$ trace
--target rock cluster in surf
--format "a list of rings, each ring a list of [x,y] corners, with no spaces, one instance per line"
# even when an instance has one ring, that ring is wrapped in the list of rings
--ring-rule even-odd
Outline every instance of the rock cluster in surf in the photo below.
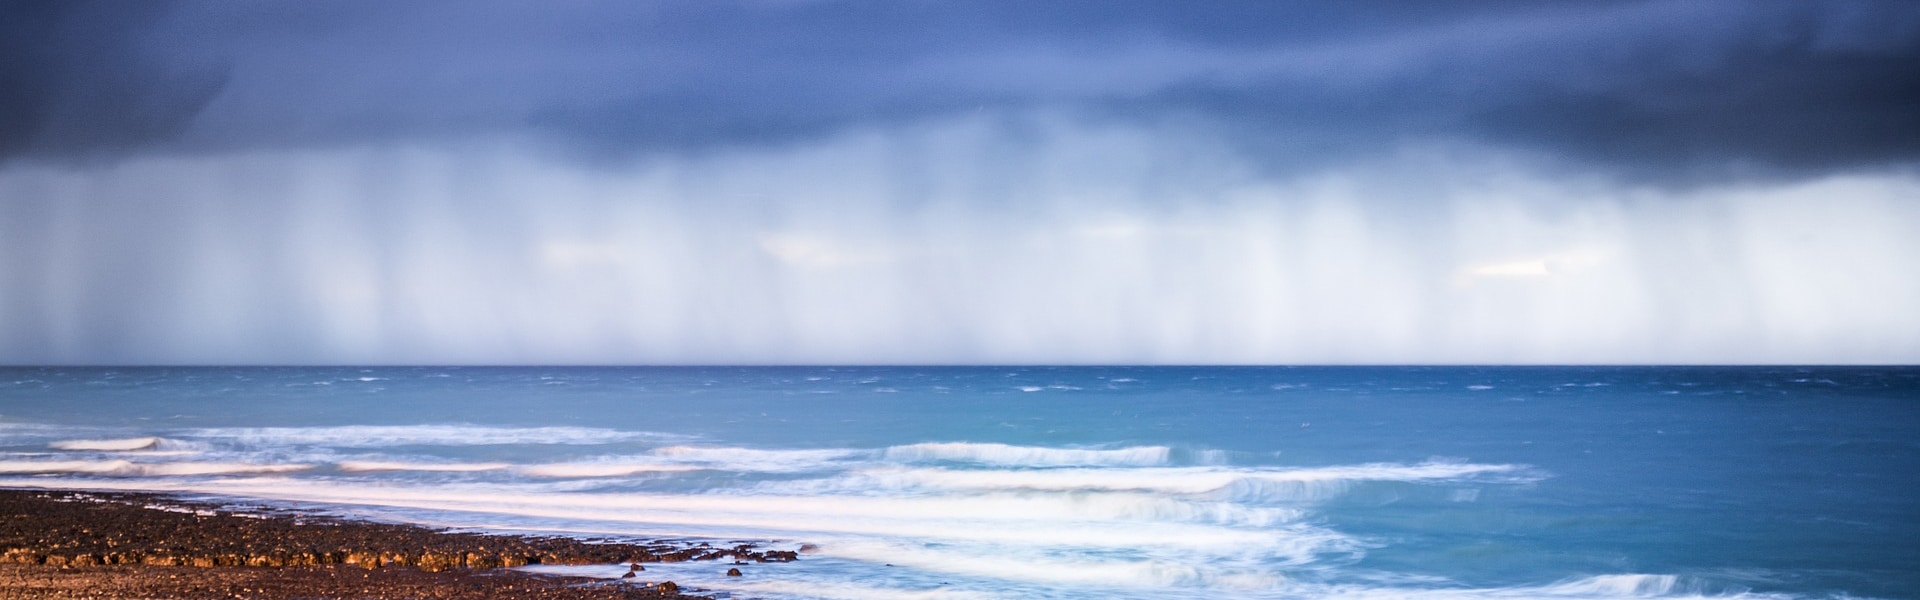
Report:
[[[439,531],[414,526],[353,521],[317,515],[259,510],[239,510],[142,494],[94,494],[68,491],[0,495],[0,563],[76,566],[122,564],[213,567],[239,566],[272,567],[344,564],[367,568],[406,567],[432,572],[460,569],[485,569],[540,564],[577,565],[731,559],[735,561],[784,562],[798,559],[795,551],[759,550],[750,543],[718,548],[706,543],[688,546],[662,542],[640,544],[553,537],[498,535]]]

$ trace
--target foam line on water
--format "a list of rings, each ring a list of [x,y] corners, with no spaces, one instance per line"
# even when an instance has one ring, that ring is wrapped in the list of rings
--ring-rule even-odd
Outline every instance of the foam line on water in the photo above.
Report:
[[[770,449],[676,445],[653,449],[649,454],[654,457],[677,462],[701,464],[737,471],[778,472],[794,472],[816,470],[845,464],[851,460],[867,458],[873,455],[870,451],[851,449]]]
[[[970,518],[954,518],[948,513],[984,498],[847,498],[533,492],[517,485],[368,486],[280,477],[230,479],[118,479],[71,482],[92,489],[193,492],[286,501],[432,510],[448,520],[415,522],[443,526],[485,527],[503,517],[530,517],[590,525],[572,531],[616,535],[672,535],[677,528],[696,535],[741,539],[791,538],[819,542],[818,558],[876,564],[887,562],[921,574],[872,589],[851,588],[809,596],[804,587],[818,582],[799,569],[787,574],[801,588],[763,589],[762,594],[820,598],[907,597],[890,592],[933,591],[923,585],[947,574],[1013,586],[1069,586],[1113,591],[1114,598],[1212,597],[1466,600],[1473,598],[1521,599],[1732,598],[1748,600],[1787,598],[1762,594],[1707,595],[1682,585],[1675,576],[1652,574],[1603,575],[1542,585],[1495,588],[1420,587],[1314,583],[1287,578],[1288,569],[1316,568],[1321,553],[1354,551],[1356,542],[1339,533],[1303,523],[1283,523],[1265,531],[1159,523],[1138,523],[1099,517],[1026,519],[1007,516],[1018,507],[994,502],[1027,502],[1019,495],[984,499]],[[4,487],[43,487],[55,482],[40,478],[0,479]],[[758,588],[738,580],[721,580],[750,594]],[[1056,502],[1084,494],[1046,494]],[[408,513],[378,513],[405,520]],[[999,513],[997,520],[977,516]]]
[[[1128,490],[1116,491],[1081,489],[1037,492],[1017,489],[999,489],[959,495],[938,495],[914,494],[907,496],[930,504],[940,498],[963,506],[937,508],[956,516],[982,511],[1015,511],[1037,518],[1185,522],[1262,527],[1300,520],[1304,513],[1295,507],[1255,506],[1206,498],[1182,498]],[[753,489],[773,496],[821,496],[852,491],[856,493],[862,488],[837,478],[831,479],[763,483]]]
[[[1203,550],[1231,548],[1279,548],[1289,552],[1306,552],[1322,543],[1313,530],[1250,530],[1207,524],[1062,517],[1035,518],[1018,510],[1045,508],[1046,502],[1014,498],[1010,503],[948,497],[915,498],[625,494],[503,491],[501,487],[457,486],[363,485],[283,478],[230,480],[156,480],[123,483],[87,482],[87,487],[211,493],[275,500],[463,512],[476,515],[471,526],[489,521],[489,515],[626,525],[608,533],[651,534],[678,527],[750,538],[806,538],[819,535],[889,537],[1032,546],[1126,549],[1147,547]],[[1072,514],[1056,504],[1051,510]]]
[[[1617,574],[1591,577],[1543,587],[1542,589],[1569,595],[1666,595],[1675,589],[1678,578],[1673,575],[1639,574]]]
[[[1101,558],[1028,551],[1017,549],[935,548],[917,544],[902,544],[879,541],[842,542],[823,547],[823,556],[897,565],[925,571],[970,577],[993,578],[1079,587],[1110,588],[1146,588],[1193,587],[1217,584],[1244,590],[1270,588],[1282,581],[1278,576],[1264,575],[1253,558],[1267,554],[1260,550],[1228,553],[1152,552],[1119,558]]]
[[[804,537],[824,534],[892,537],[902,536],[916,539],[1104,548],[1175,547],[1211,548],[1269,546],[1277,542],[1273,533],[1192,524],[1133,522],[1122,528],[1110,520],[1055,521],[1009,512],[1006,505],[972,503],[963,499],[835,498],[783,497],[676,496],[624,494],[548,494],[537,497],[385,489],[361,491],[319,490],[287,491],[248,488],[247,494],[285,500],[373,505],[617,523],[646,524],[633,532],[664,525],[736,532],[746,537],[758,532],[779,532],[778,537]]]
[[[509,464],[497,462],[479,463],[429,463],[390,461],[342,461],[334,464],[339,470],[353,472],[408,471],[439,472],[475,472],[504,470],[513,466]]]
[[[644,473],[669,473],[701,470],[698,466],[647,462],[631,462],[603,461],[518,465],[502,462],[463,463],[457,462],[424,462],[369,460],[350,460],[335,462],[336,468],[348,472],[481,472],[506,471],[523,476],[547,478],[597,478],[629,476]]]
[[[766,565],[748,568],[744,577],[725,576],[720,564],[704,563],[661,563],[648,565],[648,570],[640,574],[640,581],[673,580],[684,588],[698,588],[702,593],[718,591],[760,600],[806,599],[811,600],[883,600],[892,599],[923,600],[979,600],[1007,598],[1007,594],[958,589],[942,586],[938,581],[917,581],[899,576],[899,570],[885,582],[896,585],[884,585],[873,580],[849,581],[844,576],[822,575],[809,568],[817,565],[791,565],[771,566],[778,572],[769,572]],[[550,575],[618,580],[627,572],[624,565],[528,565],[514,570]]]
[[[73,461],[0,461],[0,474],[75,474],[132,477],[200,476],[211,475],[277,473],[285,473],[309,469],[312,465],[209,462],[185,462],[141,463],[125,460],[77,460]]]
[[[786,579],[770,579],[758,581],[701,581],[702,587],[761,597],[769,595],[792,598],[815,598],[823,600],[1003,600],[1004,595],[977,591],[942,588],[907,589],[840,582],[801,581]]]
[[[1259,484],[1292,484],[1294,494],[1317,500],[1343,491],[1348,483],[1363,481],[1410,481],[1459,480],[1491,475],[1514,475],[1516,480],[1530,480],[1517,465],[1430,463],[1416,465],[1382,464],[1301,469],[1204,467],[1172,467],[1123,469],[1077,468],[1009,470],[962,470],[919,468],[877,468],[858,471],[844,479],[822,482],[851,489],[1042,490],[1046,491],[1123,490],[1194,495],[1218,492],[1260,492]],[[1279,494],[1290,490],[1268,489],[1266,493]]]
[[[942,442],[891,446],[881,453],[886,460],[902,462],[949,461],[1010,466],[1154,466],[1167,464],[1171,449],[1165,446],[1146,446],[1115,449],[1088,449],[1021,446],[992,443]]]
[[[65,439],[48,442],[47,446],[51,449],[71,453],[108,453],[121,456],[156,457],[192,455],[206,453],[210,449],[206,443],[155,436],[140,436],[142,437]]]
[[[215,439],[250,445],[273,447],[292,445],[307,445],[337,447],[380,447],[414,445],[443,446],[470,446],[520,444],[543,445],[587,445],[684,438],[679,435],[580,427],[503,427],[457,424],[440,425],[297,427],[211,428],[191,430],[182,433],[188,437]]]
[[[669,473],[701,470],[698,466],[651,463],[584,462],[582,463],[561,463],[517,466],[512,468],[513,472],[529,476],[552,478],[592,478],[621,477],[647,473]]]
[[[48,444],[51,448],[63,450],[90,451],[129,451],[157,449],[163,440],[158,437],[149,436],[143,437],[116,439],[80,439],[55,441]]]
[[[1665,574],[1607,574],[1569,580],[1545,585],[1492,588],[1454,588],[1432,589],[1338,585],[1304,585],[1295,587],[1291,596],[1335,600],[1471,600],[1489,598],[1508,600],[1619,600],[1656,598],[1666,600],[1792,600],[1795,595],[1748,592],[1708,593],[1681,585],[1679,576]]]

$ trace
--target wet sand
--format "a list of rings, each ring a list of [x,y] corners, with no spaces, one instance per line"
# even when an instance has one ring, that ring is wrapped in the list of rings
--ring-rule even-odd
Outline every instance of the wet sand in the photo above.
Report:
[[[600,543],[572,538],[447,532],[414,526],[351,520],[274,508],[226,506],[149,494],[24,490],[0,490],[0,600],[72,598],[435,599],[498,598],[572,599],[631,598],[698,598],[682,594],[674,583],[647,578],[644,570],[614,581],[541,575],[505,569],[528,564],[637,564],[699,560],[782,562],[797,558],[792,552],[760,550],[745,544],[727,548],[666,542]]]

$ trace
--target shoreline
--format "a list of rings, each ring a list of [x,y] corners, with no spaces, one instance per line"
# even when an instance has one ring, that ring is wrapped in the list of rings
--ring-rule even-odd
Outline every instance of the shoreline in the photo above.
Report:
[[[681,593],[677,583],[646,578],[645,563],[730,559],[732,563],[788,562],[797,559],[796,552],[759,550],[748,543],[726,548],[702,544],[593,542],[557,536],[442,531],[426,527],[351,519],[269,507],[242,507],[181,499],[167,494],[0,488],[0,600],[110,597],[304,599],[324,598],[387,599],[456,599],[506,597],[552,599],[646,598],[650,599],[705,598]],[[614,580],[530,573],[511,569],[529,564],[627,564],[638,568]]]

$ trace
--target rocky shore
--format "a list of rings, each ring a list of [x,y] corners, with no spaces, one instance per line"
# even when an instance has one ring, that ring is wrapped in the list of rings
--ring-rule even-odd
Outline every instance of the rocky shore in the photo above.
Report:
[[[327,598],[384,599],[527,598],[687,598],[674,583],[646,579],[642,563],[726,559],[733,563],[791,561],[798,557],[791,551],[762,551],[748,544],[724,547],[667,543],[598,543],[569,538],[448,532],[413,526],[349,520],[285,510],[229,507],[148,494],[21,490],[0,490],[0,600],[51,598]],[[544,576],[502,569],[530,564],[634,564],[637,576],[614,581]]]

